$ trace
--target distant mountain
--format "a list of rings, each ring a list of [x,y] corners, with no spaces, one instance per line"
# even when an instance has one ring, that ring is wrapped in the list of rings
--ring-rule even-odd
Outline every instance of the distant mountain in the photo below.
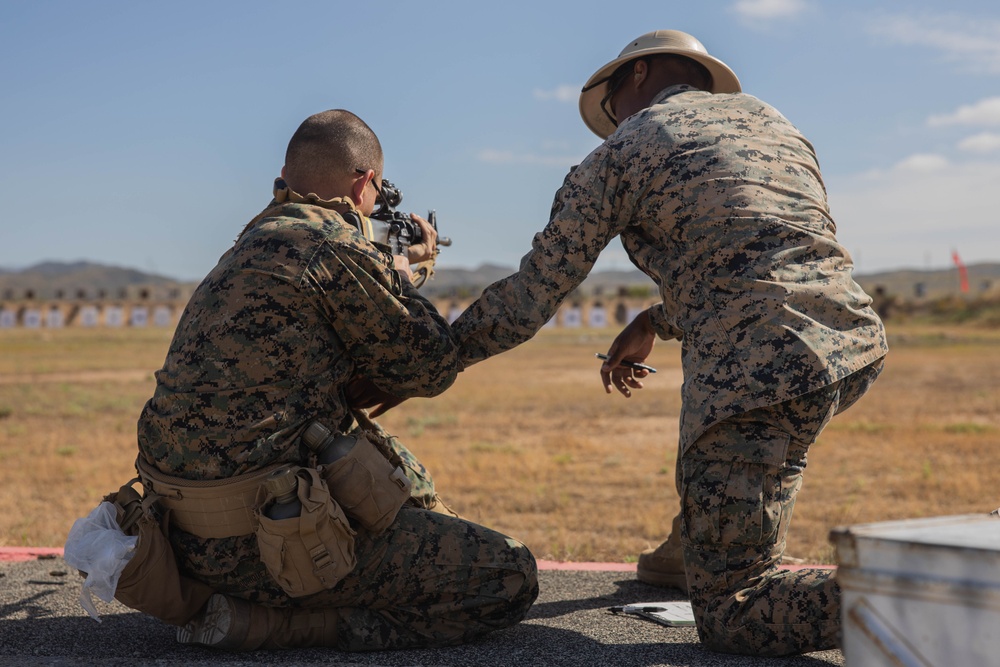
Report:
[[[903,269],[894,271],[860,275],[856,276],[856,280],[868,292],[874,296],[877,292],[907,300],[918,298],[938,298],[951,294],[956,295],[960,293],[960,279],[957,267],[948,269],[928,270]],[[1000,289],[1000,263],[983,263],[966,266],[970,296],[987,293],[994,294]]]
[[[34,299],[89,298],[116,297],[125,295],[136,296],[142,291],[162,297],[179,295],[190,291],[187,284],[165,276],[148,273],[135,269],[110,266],[85,261],[71,262],[49,262],[40,263],[21,270],[0,269],[0,297],[5,299],[23,298],[30,293]]]
[[[916,270],[908,269],[868,274],[855,274],[855,280],[868,292],[873,295],[877,292],[885,296],[894,296],[904,300],[925,298],[932,299],[959,293],[960,280],[956,268],[932,270]],[[475,270],[440,269],[422,291],[430,296],[477,295],[489,284],[512,273],[514,268],[486,265]],[[655,290],[653,282],[639,270],[609,270],[591,273],[578,290],[581,295],[612,295],[623,289],[648,287]],[[973,296],[985,293],[996,294],[1000,289],[1000,263],[971,264],[967,268],[969,294]]]
[[[513,268],[490,264],[484,264],[475,269],[455,268],[436,268],[433,276],[421,289],[424,294],[435,297],[444,296],[476,296],[488,285],[509,275],[514,272]]]
[[[138,270],[81,261],[77,262],[43,262],[22,270],[0,269],[0,299],[21,299],[30,291],[35,299],[84,298],[116,298],[124,295],[135,296],[145,293],[154,298],[187,298],[197,284]],[[856,275],[856,280],[871,294],[879,293],[904,299],[939,297],[958,293],[959,279],[957,269],[951,268],[928,271],[906,270]],[[467,299],[477,297],[484,288],[514,272],[514,267],[485,264],[475,269],[447,267],[437,268],[433,277],[421,290],[431,298],[452,298]],[[653,288],[653,281],[637,270],[611,270],[592,273],[578,291],[582,295],[613,295],[620,289]],[[986,263],[967,266],[971,295],[1000,290],[1000,263]]]
[[[489,264],[485,264],[475,269],[447,268],[436,269],[434,276],[421,290],[425,295],[433,297],[474,297],[479,295],[485,287],[515,272],[515,268]],[[622,288],[645,286],[654,289],[654,284],[646,275],[637,270],[608,270],[591,273],[577,291],[585,295],[611,294]]]

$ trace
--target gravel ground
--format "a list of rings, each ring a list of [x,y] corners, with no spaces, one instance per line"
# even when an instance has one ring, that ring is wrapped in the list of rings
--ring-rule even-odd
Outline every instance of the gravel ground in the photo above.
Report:
[[[44,667],[87,665],[142,667],[171,667],[175,665],[302,665],[463,667],[468,666],[639,666],[816,667],[845,664],[841,651],[819,652],[791,659],[768,659],[714,654],[701,649],[694,628],[667,628],[637,617],[612,615],[607,608],[630,603],[682,599],[676,591],[661,590],[638,583],[632,573],[593,571],[540,571],[541,595],[523,623],[472,644],[454,648],[348,654],[325,649],[229,654],[176,644],[173,628],[118,604],[96,601],[103,623],[92,621],[78,604],[81,578],[58,556],[20,562],[0,563],[0,665]]]

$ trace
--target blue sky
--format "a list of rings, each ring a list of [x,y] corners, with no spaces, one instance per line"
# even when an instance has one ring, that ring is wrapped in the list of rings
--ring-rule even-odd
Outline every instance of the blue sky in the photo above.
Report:
[[[455,241],[440,257],[441,266],[474,267],[486,262],[515,266],[545,222],[554,193],[567,171],[600,142],[581,122],[577,106],[580,85],[634,37],[654,29],[675,28],[692,33],[739,74],[745,91],[774,105],[805,133],[817,149],[839,234],[861,273],[900,268],[945,268],[956,249],[967,264],[1000,260],[1000,212],[993,199],[1000,188],[1000,5],[994,0],[778,0],[566,2],[237,2],[5,2],[0,23],[0,195],[0,268],[22,268],[43,260],[89,260],[196,280],[208,272],[245,223],[266,204],[289,137],[305,116],[328,108],[346,108],[363,117],[379,135],[386,153],[386,177],[403,190],[402,211],[437,210],[440,228]],[[617,240],[605,252],[598,269],[630,266]]]

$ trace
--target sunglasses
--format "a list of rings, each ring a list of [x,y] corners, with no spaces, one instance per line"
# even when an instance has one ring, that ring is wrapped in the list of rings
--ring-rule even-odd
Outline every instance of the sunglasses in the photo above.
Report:
[[[375,180],[374,178],[369,182],[375,190],[380,207],[383,207],[388,210],[392,208],[386,198],[381,188],[375,185]],[[364,169],[356,168],[355,172],[362,175],[366,175],[368,170]]]
[[[619,123],[616,117],[613,105],[611,103],[612,98],[633,71],[635,60],[623,64],[610,75],[597,81],[585,88],[582,92],[586,92],[595,88],[607,82],[607,91],[600,103],[600,108],[615,128],[618,127]]]

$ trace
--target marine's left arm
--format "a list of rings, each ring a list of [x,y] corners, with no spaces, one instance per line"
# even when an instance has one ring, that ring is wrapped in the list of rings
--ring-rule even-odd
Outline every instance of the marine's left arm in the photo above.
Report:
[[[316,260],[312,281],[321,295],[321,306],[355,364],[357,375],[367,378],[383,391],[401,398],[438,395],[453,383],[460,368],[457,345],[452,338],[449,325],[429,301],[395,271],[391,257],[369,245],[342,243],[327,247],[323,257]]]

